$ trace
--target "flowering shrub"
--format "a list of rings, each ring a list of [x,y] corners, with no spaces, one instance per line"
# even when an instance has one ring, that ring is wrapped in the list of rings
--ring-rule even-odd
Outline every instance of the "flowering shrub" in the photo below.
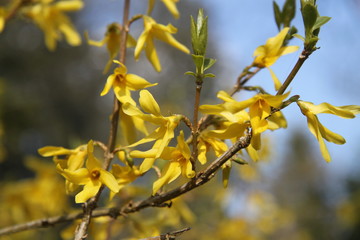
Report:
[[[165,25],[158,23],[152,15],[152,11],[161,1],[175,18],[181,17],[177,7],[179,0],[149,0],[147,13],[129,16],[131,0],[124,0],[123,23],[111,23],[107,28],[104,39],[97,41],[89,39],[89,33],[85,33],[86,43],[99,47],[106,45],[110,57],[104,68],[105,80],[100,95],[115,94],[113,111],[110,118],[111,125],[108,144],[93,139],[71,149],[59,146],[45,146],[37,150],[42,157],[52,157],[54,164],[52,169],[47,165],[40,170],[31,162],[41,181],[45,180],[47,185],[39,185],[33,194],[34,202],[25,202],[9,189],[10,194],[22,204],[27,204],[33,208],[44,195],[53,203],[59,201],[58,206],[65,205],[52,183],[69,195],[74,196],[74,203],[82,205],[82,212],[75,214],[71,213],[56,217],[48,217],[23,224],[8,227],[0,231],[0,235],[67,222],[73,224],[62,232],[62,238],[84,239],[88,237],[95,239],[109,239],[125,229],[120,226],[111,227],[114,219],[127,216],[147,208],[168,206],[175,210],[165,218],[170,226],[176,227],[180,216],[194,224],[192,213],[180,197],[208,182],[221,170],[223,177],[223,185],[227,187],[232,167],[243,167],[247,160],[258,161],[264,148],[263,133],[287,127],[287,122],[282,110],[295,102],[299,107],[300,113],[306,117],[309,129],[319,142],[321,155],[328,162],[332,161],[323,140],[337,144],[345,144],[344,138],[323,126],[316,116],[321,113],[333,114],[344,118],[353,118],[360,113],[360,105],[336,106],[326,103],[315,104],[302,100],[287,89],[304,63],[317,49],[319,31],[331,18],[319,15],[315,0],[300,0],[305,33],[301,36],[291,22],[295,16],[296,0],[287,0],[282,9],[274,2],[275,19],[279,32],[253,51],[254,60],[241,72],[230,93],[220,89],[216,97],[220,99],[220,104],[200,103],[202,85],[211,83],[206,78],[216,78],[215,74],[208,72],[217,61],[206,56],[208,32],[208,18],[200,8],[196,20],[192,16],[190,28],[192,51],[176,39],[177,28],[171,24]],[[129,73],[126,64],[126,54],[134,47],[134,59],[139,60],[143,51],[156,72],[160,72],[167,64],[161,65],[155,44],[158,40],[181,51],[179,54],[189,54],[189,61],[193,61],[195,70],[186,73],[194,78],[195,97],[192,117],[181,113],[165,114],[150,90],[159,84],[147,81],[145,76]],[[57,43],[64,37],[70,46],[81,45],[81,38],[66,12],[82,10],[84,2],[80,0],[12,0],[9,5],[0,7],[0,31],[7,27],[7,22],[15,16],[20,15],[32,22],[44,32],[45,46],[55,52]],[[297,62],[285,80],[279,79],[271,68],[282,55],[295,53],[301,47],[288,45],[295,36],[304,42]],[[269,71],[275,88],[269,90],[249,85],[253,76],[266,67]],[[149,223],[143,237],[158,235],[160,239],[173,239],[190,229],[186,228],[160,235],[160,218],[153,227]],[[152,187],[147,198],[139,201],[135,179],[151,181]],[[137,39],[132,35],[132,23],[143,19],[143,30]],[[254,92],[250,98],[239,101],[235,96],[242,91]],[[51,205],[43,211],[47,215],[59,215],[59,209]],[[59,186],[59,179],[52,176],[55,169],[64,179],[65,187]],[[152,170],[156,172],[157,178],[146,178]],[[255,194],[256,201],[263,201],[262,194]],[[28,186],[19,184],[18,188],[24,191]],[[112,73],[108,73],[114,62],[116,66]],[[137,132],[144,134],[143,138],[137,138]],[[247,222],[237,222],[245,228]],[[42,176],[42,172],[49,172],[49,176]],[[11,200],[3,199],[10,206]],[[23,220],[20,213],[16,213],[19,219]]]

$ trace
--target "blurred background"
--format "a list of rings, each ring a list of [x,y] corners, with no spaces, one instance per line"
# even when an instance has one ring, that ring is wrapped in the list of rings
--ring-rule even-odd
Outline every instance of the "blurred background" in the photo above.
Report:
[[[262,161],[244,166],[234,166],[228,188],[223,190],[220,178],[190,194],[179,202],[179,219],[163,229],[175,230],[189,225],[193,229],[184,235],[185,239],[360,239],[360,165],[359,161],[360,119],[342,119],[335,116],[320,116],[320,121],[331,130],[343,136],[348,142],[343,146],[327,143],[333,161],[328,164],[322,159],[317,141],[308,130],[305,118],[293,104],[284,110],[288,123],[288,129],[268,134],[269,144]],[[71,149],[92,139],[107,142],[109,125],[108,119],[112,109],[113,96],[99,97],[107,77],[101,73],[109,57],[105,47],[99,48],[87,44],[84,38],[81,47],[71,47],[65,41],[59,42],[56,50],[52,53],[45,48],[43,33],[33,23],[22,18],[15,18],[8,22],[0,36],[0,201],[1,211],[9,211],[0,218],[0,227],[37,218],[59,214],[59,204],[46,210],[42,201],[36,211],[26,205],[38,196],[45,198],[44,193],[34,191],[42,186],[32,184],[37,179],[55,179],[62,183],[62,178],[52,172],[54,167],[50,159],[34,160],[39,157],[37,149],[46,145],[64,146]],[[181,14],[180,19],[175,20],[159,0],[153,12],[153,17],[163,24],[170,22],[178,28],[177,39],[190,48],[189,15],[196,16],[198,8],[203,8],[209,17],[209,43],[207,55],[218,60],[211,72],[216,75],[216,79],[207,79],[203,89],[202,103],[216,103],[215,95],[218,90],[230,90],[241,70],[252,62],[254,49],[276,34],[277,30],[273,15],[272,1],[266,0],[249,1],[243,0],[216,1],[212,0],[181,1],[177,4]],[[359,89],[358,56],[360,52],[360,32],[357,25],[360,21],[360,1],[354,0],[340,1],[318,1],[320,15],[333,17],[320,31],[319,49],[310,56],[291,85],[291,95],[299,94],[303,100],[315,103],[327,102],[337,106],[354,104],[360,105]],[[128,51],[127,63],[129,71],[159,84],[150,90],[161,104],[163,113],[185,112],[191,118],[194,95],[194,82],[183,73],[194,69],[191,57],[158,41],[157,47],[163,68],[161,73],[155,72],[143,54],[138,62],[133,61],[133,48]],[[102,40],[108,24],[121,21],[123,0],[86,0],[84,10],[69,14],[81,36],[87,30],[91,39]],[[285,79],[297,60],[298,52],[282,57],[272,68],[281,80]],[[47,229],[40,231],[30,231],[29,235],[14,235],[21,239],[51,239],[60,238],[58,232]],[[269,93],[274,93],[269,71],[263,70],[251,81],[251,85],[262,85]],[[146,235],[151,228],[137,215],[131,218],[131,228]],[[146,1],[132,1],[131,15],[146,12]],[[142,29],[142,20],[132,24],[131,34],[137,39]],[[298,9],[293,25],[303,34],[302,19]],[[123,230],[122,237],[136,236],[129,230]],[[289,45],[301,45],[301,40],[294,39]],[[143,213],[146,217],[153,216],[153,209]],[[71,199],[64,205],[64,209],[72,206]],[[63,225],[56,228],[63,231],[68,227]],[[166,216],[161,216],[158,221],[164,223]],[[0,0],[0,6],[4,6],[8,1]],[[239,100],[245,98],[241,94],[236,96]],[[12,202],[11,208],[3,202]]]

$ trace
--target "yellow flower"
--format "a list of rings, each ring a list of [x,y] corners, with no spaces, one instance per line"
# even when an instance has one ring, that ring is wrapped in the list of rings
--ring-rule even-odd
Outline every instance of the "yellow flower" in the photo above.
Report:
[[[42,148],[38,149],[38,152],[41,156],[46,157],[53,157],[54,162],[59,165],[63,168],[65,168],[71,171],[74,171],[82,167],[83,167],[87,153],[86,145],[82,145],[74,149],[67,149],[62,147],[52,146],[46,146]],[[75,191],[78,187],[78,185],[66,180],[65,185],[67,194],[68,194]],[[59,156],[67,156],[64,158],[59,158]]]
[[[46,157],[54,157],[54,159],[55,163],[59,164],[64,168],[66,168],[70,170],[75,170],[80,168],[83,166],[87,152],[85,145],[82,145],[74,149],[69,149],[61,147],[53,146],[46,146],[39,149],[38,148],[38,152],[41,156]],[[58,156],[66,156],[66,158],[62,159],[61,157],[59,160]]]
[[[201,164],[205,164],[207,161],[206,154],[210,149],[210,147],[214,150],[215,154],[216,158],[217,157],[221,156],[224,152],[226,152],[228,148],[226,144],[222,141],[215,137],[211,136],[212,131],[205,130],[200,133],[198,147],[198,159]]]
[[[117,164],[113,164],[112,167],[112,173],[115,177],[120,187],[120,189],[124,187],[125,185],[130,183],[134,181],[137,177],[141,176],[141,175],[137,166],[121,166]]]
[[[56,49],[56,41],[62,38],[61,34],[64,35],[68,43],[72,46],[77,46],[81,44],[81,40],[80,36],[75,29],[71,21],[64,13],[64,12],[80,10],[84,5],[82,1],[78,0],[73,0],[61,1],[53,2],[53,0],[40,0],[37,4],[27,7],[23,9],[26,16],[32,19],[43,31],[45,35],[45,42],[48,49],[52,51]]]
[[[123,104],[127,102],[133,105],[137,105],[131,96],[131,91],[139,90],[145,88],[157,85],[157,83],[152,84],[140,77],[134,74],[128,74],[126,66],[120,62],[116,60],[113,61],[121,66],[115,69],[113,74],[108,77],[104,88],[101,93],[101,97],[107,94],[112,87],[118,100]],[[121,117],[120,120],[120,124],[125,136],[128,143],[132,143],[135,141],[136,135],[135,129],[137,129],[145,134],[148,133],[143,120],[136,116],[130,116],[126,114],[120,109],[120,113]]]
[[[122,26],[117,23],[113,23],[107,26],[107,30],[105,34],[105,37],[100,41],[94,41],[88,38],[87,32],[86,35],[87,41],[89,45],[97,46],[98,47],[102,47],[105,43],[109,54],[109,60],[106,65],[103,72],[104,74],[107,73],[113,61],[119,53],[119,49],[121,40]],[[135,47],[136,45],[136,40],[129,34],[128,34],[126,43],[127,47]]]
[[[182,130],[177,138],[178,143],[176,147],[165,147],[160,157],[165,160],[169,160],[170,161],[163,170],[163,174],[159,179],[154,182],[153,189],[153,195],[163,186],[172,182],[179,177],[180,173],[185,177],[189,178],[193,178],[195,176],[195,172],[192,169],[192,165],[190,160],[191,156],[191,152],[189,147],[186,143],[184,139],[184,134]]]
[[[115,193],[119,192],[120,188],[114,176],[109,172],[103,169],[101,164],[98,159],[96,159],[93,153],[94,148],[92,139],[88,144],[87,149],[88,155],[86,163],[86,168],[82,168],[72,171],[68,169],[63,169],[58,163],[57,167],[58,171],[69,181],[75,184],[80,185],[84,185],[84,189],[75,196],[75,203],[82,203],[86,202],[89,198],[94,197],[98,192],[102,184],[106,185],[111,191]]]
[[[4,8],[2,7],[0,7],[0,33],[1,33],[5,25],[5,13],[6,13]]]
[[[155,47],[154,43],[154,39],[158,39],[186,53],[190,53],[189,49],[177,41],[172,35],[178,32],[176,28],[170,24],[166,26],[161,24],[157,24],[155,20],[148,16],[143,16],[144,24],[144,30],[138,39],[137,44],[135,50],[135,59],[138,60],[141,52],[144,48],[147,57],[155,69],[155,70],[159,72],[161,71],[161,67]]]
[[[107,81],[101,95],[102,96],[106,95],[112,87],[117,98],[123,104],[127,102],[132,103],[130,104],[137,105],[131,97],[130,91],[138,90],[149,87],[157,85],[157,83],[152,84],[140,77],[134,74],[128,74],[126,66],[120,62],[116,60],[113,61],[121,66],[115,69],[113,74],[110,75],[107,79]]]
[[[323,139],[336,144],[344,144],[345,140],[342,136],[331,131],[325,127],[320,123],[316,114],[324,113],[333,114],[339,116],[343,118],[354,118],[356,114],[360,114],[360,106],[354,105],[341,106],[337,107],[327,103],[322,103],[318,105],[314,105],[313,103],[309,102],[301,101],[297,101],[297,103],[300,108],[302,113],[307,117],[308,127],[310,131],[317,139],[319,143],[321,152],[323,157],[327,162],[331,162],[331,158]]]
[[[176,6],[176,3],[180,1],[178,0],[161,0],[173,16],[174,18],[178,19],[180,14]],[[147,14],[150,15],[153,9],[155,2],[155,0],[149,0],[149,4]]]
[[[218,92],[218,97],[226,102],[218,105],[204,105],[200,107],[200,111],[207,114],[216,114],[224,117],[229,123],[224,122],[225,128],[211,131],[211,136],[223,139],[229,139],[242,136],[247,126],[248,119],[252,128],[252,137],[251,144],[255,150],[259,150],[261,146],[260,134],[268,129],[273,130],[279,127],[286,127],[286,122],[281,113],[279,114],[275,114],[269,118],[271,111],[271,107],[276,108],[280,107],[283,101],[290,93],[284,95],[276,96],[265,94],[258,94],[247,100],[239,102],[235,100],[230,96],[224,92]],[[249,113],[243,111],[247,108],[249,108]]]
[[[275,85],[275,89],[277,90],[280,88],[281,84],[273,71],[269,67],[275,63],[279,57],[297,51],[299,47],[297,46],[283,46],[284,40],[290,28],[287,27],[282,30],[274,37],[268,39],[265,45],[260,46],[256,48],[253,54],[255,58],[253,64],[261,68],[265,67],[269,70]]]
[[[120,121],[120,125],[122,132],[123,136],[124,136],[127,143],[124,143],[124,145],[130,144],[135,142],[137,138],[137,134],[136,130],[138,130],[144,134],[144,135],[148,135],[148,133],[144,120],[138,117],[134,116],[130,116],[124,113],[122,109],[122,107],[119,112],[120,116],[119,115]]]
[[[182,117],[178,115],[174,115],[167,117],[161,116],[160,108],[159,106],[149,91],[143,89],[140,93],[140,97],[139,99],[140,105],[144,111],[150,114],[145,114],[139,109],[133,105],[129,103],[123,104],[123,111],[127,114],[131,116],[135,116],[140,118],[147,122],[149,122],[160,126],[147,136],[139,141],[132,144],[128,147],[133,147],[145,143],[155,141],[153,148],[145,152],[137,151],[132,151],[130,154],[131,157],[140,158],[145,158],[143,162],[140,167],[140,172],[143,173],[149,170],[152,166],[154,162],[162,153],[164,149],[169,143],[174,136],[174,131],[180,121]]]
[[[114,176],[117,181],[120,190],[126,185],[134,181],[140,176],[141,176],[140,172],[137,166],[131,166],[127,165],[125,166],[121,166],[117,164],[113,164],[112,167],[111,172]],[[110,199],[112,199],[115,195],[115,193],[114,192],[110,192]]]

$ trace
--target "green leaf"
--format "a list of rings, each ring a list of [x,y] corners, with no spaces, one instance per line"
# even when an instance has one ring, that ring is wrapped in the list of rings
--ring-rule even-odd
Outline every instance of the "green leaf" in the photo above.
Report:
[[[207,43],[207,34],[208,36],[207,29],[207,23],[208,17],[204,17],[204,14],[203,9],[199,9],[197,20],[196,23],[192,16],[191,17],[191,37],[193,50],[194,54],[204,56],[206,51]]]
[[[281,30],[282,18],[282,14],[280,9],[278,5],[274,0],[273,2],[273,6],[275,21],[279,31]]]
[[[188,75],[190,75],[196,77],[196,74],[194,72],[188,71],[183,74]]]
[[[208,73],[204,75],[204,78],[208,77],[211,78],[217,77],[215,75],[211,73]]]
[[[296,5],[296,1],[294,0],[287,0],[284,5],[283,8],[282,16],[284,27],[290,27],[290,24],[292,20],[295,16]]]
[[[204,13],[203,9],[199,9],[198,13],[197,22],[197,28],[198,26],[197,31],[198,31],[197,34],[199,37],[200,33],[200,29],[204,24]]]
[[[316,7],[310,4],[306,4],[302,9],[302,13],[305,30],[305,36],[306,38],[311,37],[312,31],[313,26],[314,26],[318,16],[318,13]]]
[[[237,158],[232,158],[231,160],[238,164],[243,165],[248,165],[248,162],[245,160],[239,157],[235,157]]]
[[[211,67],[213,66],[216,61],[216,59],[206,58],[205,57],[204,66],[204,71],[205,71]]]
[[[332,17],[322,16],[321,17],[317,17],[316,21],[312,29],[313,29],[313,31],[319,28],[323,25],[327,23],[331,18]]]
[[[302,36],[298,34],[293,34],[292,36],[297,38],[303,41],[304,42],[305,42],[305,38]]]
[[[208,17],[206,17],[201,26],[198,37],[198,44],[197,51],[199,51],[195,54],[199,54],[205,56],[206,48],[207,48],[207,44],[208,30],[207,32],[208,27],[207,23]]]
[[[204,56],[192,54],[192,57],[196,67],[196,72],[197,74],[201,74],[203,73],[204,59],[205,61]]]
[[[190,15],[191,20],[191,24],[190,29],[191,27],[190,31],[191,29],[191,41],[193,49],[194,50],[197,44],[197,26],[196,26],[194,18],[191,16]]]

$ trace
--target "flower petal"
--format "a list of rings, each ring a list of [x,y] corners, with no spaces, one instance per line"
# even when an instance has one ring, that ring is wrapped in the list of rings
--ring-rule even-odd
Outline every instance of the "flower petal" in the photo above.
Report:
[[[130,156],[133,158],[155,158],[156,155],[158,151],[158,149],[151,149],[147,151],[143,151],[135,150],[130,152]]]
[[[90,180],[90,175],[89,170],[85,168],[81,168],[74,171],[70,171],[66,169],[62,169],[60,165],[58,163],[57,168],[57,169],[60,173],[63,176],[69,181],[78,185],[83,185],[87,184]]]
[[[52,146],[46,146],[39,149],[38,148],[38,152],[41,156],[46,157],[62,155],[67,155],[71,154],[75,152],[74,150],[67,149],[62,147]]]
[[[276,91],[279,90],[279,89],[281,86],[282,85],[280,81],[272,70],[268,67],[268,69],[271,75],[271,77],[274,83],[275,89]]]
[[[88,156],[86,164],[88,170],[89,168],[90,172],[92,169],[101,168],[102,168],[102,165],[99,160],[95,158],[94,153],[93,154],[94,150],[93,142],[91,139],[88,143],[87,148]]]
[[[144,111],[152,114],[158,117],[161,116],[160,109],[159,105],[158,104],[150,92],[146,90],[142,90],[141,92],[140,90],[140,95],[139,102],[141,106]]]
[[[360,111],[360,106],[353,105],[343,106],[334,106],[328,103],[322,103],[318,105],[315,105],[309,102],[305,102],[309,110],[314,114],[324,113],[333,114],[339,116],[343,118],[354,118],[356,113],[357,115]]]
[[[102,169],[100,169],[100,172],[99,181],[108,187],[111,191],[115,193],[119,192],[120,188],[120,187],[117,182],[114,176],[109,172]]]
[[[160,188],[166,184],[170,183],[176,179],[181,173],[181,170],[179,162],[178,162],[174,161],[176,162],[171,162],[167,165],[163,171],[163,176],[154,182],[153,187],[153,194],[157,194],[156,193]]]
[[[110,90],[113,85],[116,78],[116,75],[115,74],[111,74],[107,79],[106,83],[103,90],[102,91],[100,95],[103,96],[107,94]]]
[[[179,13],[178,8],[177,10],[176,4],[174,0],[162,0],[162,1],[174,17],[176,19],[178,19],[180,14]]]
[[[153,30],[152,36],[184,52],[188,54],[190,53],[190,50],[185,46],[179,42],[173,37],[169,31],[164,31],[163,27],[159,28],[157,28]],[[166,28],[170,30],[171,32],[175,32],[173,30],[177,29],[175,28],[169,24]],[[157,24],[158,27],[161,24]]]
[[[128,86],[130,90],[141,90],[141,89],[157,85],[158,83],[151,84],[151,83],[145,80],[145,79],[138,76],[134,74],[127,74],[126,77],[127,86]]]
[[[180,131],[180,133],[178,137],[177,136],[177,140],[178,144],[177,147],[185,158],[185,159],[189,160],[191,156],[191,152],[189,147],[185,141],[184,136],[184,132],[182,131]]]
[[[200,140],[198,144],[198,159],[201,164],[204,165],[207,161],[206,155],[207,149],[205,142],[200,139]]]
[[[91,181],[83,187],[85,188],[75,196],[75,202],[78,203],[83,203],[85,202],[92,197],[94,197],[98,192],[101,186],[101,183],[98,181]]]
[[[55,6],[57,10],[64,11],[76,11],[81,9],[82,7],[83,9],[84,3],[82,1],[78,0],[74,0],[70,1],[61,1],[54,3],[54,7]]]
[[[148,59],[153,66],[154,68],[157,72],[161,72],[161,66],[160,61],[158,57],[154,43],[152,38],[149,38],[146,43],[145,50],[146,55]]]
[[[135,46],[134,56],[136,60],[138,60],[140,56],[141,51],[143,50],[147,41],[150,36],[150,32],[151,28],[145,28],[141,35],[139,37],[137,41],[136,48]],[[145,18],[144,21],[145,23]]]

